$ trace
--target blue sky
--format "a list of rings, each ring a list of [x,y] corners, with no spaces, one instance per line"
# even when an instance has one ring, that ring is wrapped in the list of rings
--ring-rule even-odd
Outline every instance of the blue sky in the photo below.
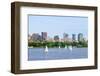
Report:
[[[54,37],[54,35],[59,35],[60,39],[61,38],[63,37],[63,33],[68,33],[70,38],[72,35],[72,34],[76,34],[77,35],[79,33],[83,33],[83,34],[87,39],[88,34],[87,36],[88,32],[88,17],[84,17],[74,16],[50,16],[36,15],[29,15],[28,17],[29,21],[28,24],[29,28],[28,26],[29,30],[28,28],[29,32],[29,34],[36,33],[42,34],[40,33],[43,32],[47,32],[49,37]]]

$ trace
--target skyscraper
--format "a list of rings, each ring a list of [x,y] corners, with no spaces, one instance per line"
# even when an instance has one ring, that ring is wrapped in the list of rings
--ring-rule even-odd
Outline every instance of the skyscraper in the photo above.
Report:
[[[63,36],[64,41],[66,41],[68,38],[68,34],[66,33],[64,33]]]
[[[32,40],[41,40],[43,38],[37,33],[33,33],[32,36]]]
[[[41,32],[42,40],[47,40],[47,32]]]
[[[80,33],[78,35],[78,41],[83,41],[83,35],[84,34]]]
[[[72,34],[72,40],[75,41],[76,41],[76,34]]]

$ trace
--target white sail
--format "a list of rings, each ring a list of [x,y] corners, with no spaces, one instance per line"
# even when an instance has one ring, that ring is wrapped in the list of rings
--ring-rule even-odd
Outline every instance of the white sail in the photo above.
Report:
[[[60,46],[59,47],[60,49]]]
[[[45,50],[46,54],[48,51],[48,47],[46,45]]]
[[[67,45],[66,44],[65,49],[67,49]]]
[[[72,51],[72,46],[69,46],[69,50]]]

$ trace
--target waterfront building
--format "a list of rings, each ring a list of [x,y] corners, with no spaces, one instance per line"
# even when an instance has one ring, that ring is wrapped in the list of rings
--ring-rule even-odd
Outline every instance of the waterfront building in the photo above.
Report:
[[[60,38],[60,42],[64,42],[64,41],[63,37],[61,40]]]
[[[42,37],[37,33],[33,33],[32,36],[32,40],[42,40]]]
[[[68,36],[70,36],[66,33],[64,33],[63,36],[63,40],[66,41],[68,40]]]
[[[72,41],[76,41],[76,34],[72,34]]]
[[[68,42],[72,42],[73,41],[72,38],[68,38],[67,41]]]
[[[47,41],[50,42],[54,42],[54,39],[50,37],[47,37]]]
[[[55,41],[59,41],[59,36],[57,35],[55,35],[54,38]]]
[[[42,40],[47,40],[47,32],[41,32]]]
[[[84,34],[80,33],[78,35],[78,41],[83,41],[83,35]]]

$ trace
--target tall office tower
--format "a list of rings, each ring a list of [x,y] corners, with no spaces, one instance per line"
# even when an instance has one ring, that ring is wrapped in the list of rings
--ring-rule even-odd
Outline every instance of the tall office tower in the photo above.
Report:
[[[78,35],[78,41],[83,41],[83,35],[84,34],[80,33]]]
[[[70,36],[66,33],[63,34],[63,39],[64,41],[68,40],[68,36]]]
[[[47,32],[41,32],[42,40],[47,40]]]
[[[75,41],[76,41],[76,34],[72,34],[72,40]]]

